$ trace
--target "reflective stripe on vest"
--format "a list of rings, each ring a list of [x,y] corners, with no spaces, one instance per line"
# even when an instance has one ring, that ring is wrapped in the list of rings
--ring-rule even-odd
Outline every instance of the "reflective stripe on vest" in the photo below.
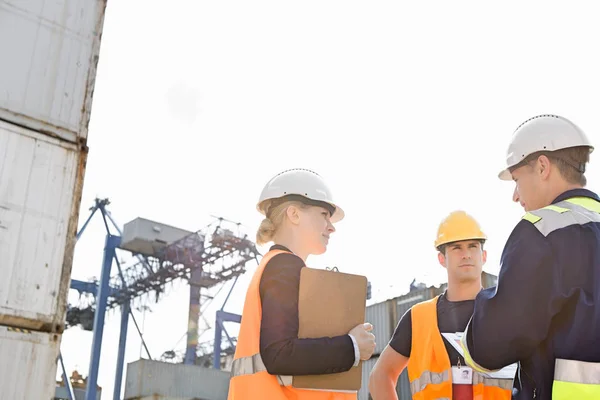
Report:
[[[593,199],[584,197],[574,197],[540,209],[526,213],[522,218],[532,223],[545,237],[556,230],[577,224],[581,225],[590,222],[600,222],[600,203]]]
[[[581,400],[596,399],[600,399],[600,363],[595,363],[571,360],[560,359],[556,359],[554,379],[552,391],[552,400],[567,400],[576,399]]]
[[[419,378],[411,382],[410,381],[411,392],[413,395],[425,389],[426,385],[431,384],[439,384],[450,380],[450,371],[447,370],[440,373],[437,373],[428,371],[424,371]],[[497,387],[503,390],[507,390],[512,391],[513,385],[512,380],[504,379],[489,378],[473,370],[473,385],[483,384],[485,386],[492,386]]]
[[[244,375],[249,375],[265,371],[266,373],[267,369],[265,365],[259,352],[252,356],[235,359],[232,364],[231,373],[231,377],[234,377]],[[284,386],[288,386],[292,384],[293,376],[277,376],[279,383]]]
[[[501,388],[499,389],[510,391],[512,394],[513,381],[509,379],[505,379],[489,378],[474,371],[473,376],[473,385],[476,385],[482,383],[486,386],[491,387],[491,386]]]
[[[450,378],[450,370],[446,370],[440,373],[425,371],[420,375],[420,377],[410,383],[411,392],[413,395],[425,389],[426,385],[431,384],[439,384],[449,380]]]

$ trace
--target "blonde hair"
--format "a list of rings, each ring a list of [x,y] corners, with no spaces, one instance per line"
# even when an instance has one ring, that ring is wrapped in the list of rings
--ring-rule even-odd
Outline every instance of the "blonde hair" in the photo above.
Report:
[[[256,233],[256,242],[259,246],[273,241],[273,238],[283,222],[286,214],[287,208],[291,206],[295,206],[304,209],[310,207],[298,201],[286,201],[271,208],[272,202],[270,201],[265,205],[266,213],[266,218],[263,219]]]

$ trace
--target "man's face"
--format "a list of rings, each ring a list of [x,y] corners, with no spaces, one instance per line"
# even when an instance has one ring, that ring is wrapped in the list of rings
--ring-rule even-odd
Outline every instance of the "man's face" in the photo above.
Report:
[[[520,203],[524,210],[527,211],[535,210],[543,207],[546,205],[544,200],[541,175],[537,173],[538,169],[538,161],[533,163],[524,165],[512,171],[512,176],[515,183],[515,188],[513,194],[513,201]]]
[[[438,253],[439,263],[447,269],[450,280],[460,282],[469,282],[480,279],[483,266],[486,262],[487,254],[485,250],[483,250],[481,242],[477,240],[466,240],[448,244],[445,249],[444,253]]]

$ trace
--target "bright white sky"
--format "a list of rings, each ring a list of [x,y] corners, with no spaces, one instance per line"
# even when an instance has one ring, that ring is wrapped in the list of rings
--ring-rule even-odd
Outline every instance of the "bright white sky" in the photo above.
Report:
[[[511,134],[520,122],[539,113],[560,113],[580,125],[594,141],[599,141],[598,96],[600,89],[598,45],[600,30],[591,2],[523,2],[493,6],[477,2],[428,2],[268,1],[243,2],[149,1],[108,1],[90,128],[88,162],[80,219],[81,226],[96,195],[111,198],[110,211],[121,226],[139,216],[190,230],[202,229],[216,215],[242,222],[253,235],[261,219],[254,206],[264,184],[275,174],[287,168],[300,167],[316,170],[328,181],[347,216],[338,226],[326,255],[308,259],[312,267],[338,266],[343,271],[366,275],[372,283],[375,301],[405,294],[413,278],[435,285],[445,281],[445,271],[438,265],[433,243],[439,221],[454,209],[463,209],[478,218],[489,237],[487,271],[497,275],[502,246],[523,212],[511,199],[513,185],[497,179]],[[178,284],[145,317],[145,338],[154,359],[167,350],[185,348],[189,292],[186,284]],[[100,275],[105,231],[98,215],[77,245],[72,278],[85,280]],[[119,311],[107,314],[99,379],[104,398],[112,398],[120,319]],[[92,334],[75,328],[64,333],[62,349],[68,372],[75,368],[87,376]],[[248,273],[240,279],[225,310],[241,314],[245,290],[256,264],[250,263]],[[130,319],[126,363],[140,357],[139,337]],[[592,164],[588,174],[590,188],[599,188],[600,165]],[[225,289],[205,314],[212,327],[216,307],[222,305]],[[212,340],[211,330],[200,341]],[[141,326],[142,314],[134,313]]]

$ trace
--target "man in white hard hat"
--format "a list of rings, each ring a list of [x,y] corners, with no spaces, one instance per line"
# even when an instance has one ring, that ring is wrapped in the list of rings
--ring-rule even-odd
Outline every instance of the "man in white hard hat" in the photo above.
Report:
[[[600,197],[586,188],[585,167],[594,148],[583,131],[571,121],[556,115],[540,115],[526,121],[518,127],[508,148],[507,167],[498,175],[502,179],[515,181],[514,201],[520,203],[526,213],[510,235],[501,257],[501,267],[497,287],[484,290],[476,297],[473,316],[462,338],[465,359],[472,368],[485,373],[518,362],[519,368],[514,381],[513,399],[600,399]]]

